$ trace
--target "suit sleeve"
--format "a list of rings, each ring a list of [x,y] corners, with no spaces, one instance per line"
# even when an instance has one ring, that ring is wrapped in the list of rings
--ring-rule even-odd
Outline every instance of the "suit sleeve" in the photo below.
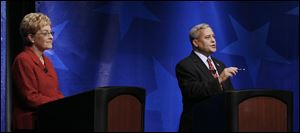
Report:
[[[56,100],[50,97],[46,96],[45,96],[40,93],[39,92],[37,88],[37,82],[36,84],[37,79],[36,79],[34,71],[32,70],[32,66],[25,60],[23,60],[19,59],[15,61],[13,68],[13,77],[16,87],[16,92],[21,99],[25,100],[26,101],[21,103],[27,104],[24,106],[27,106],[31,108],[37,108],[37,106],[54,100]]]
[[[190,98],[201,98],[199,99],[204,98],[214,95],[218,94],[221,92],[219,83],[217,79],[208,80],[204,80],[202,75],[200,78],[198,74],[197,76],[197,72],[196,68],[190,65],[186,64],[178,64],[176,67],[176,74],[178,81],[183,97]]]

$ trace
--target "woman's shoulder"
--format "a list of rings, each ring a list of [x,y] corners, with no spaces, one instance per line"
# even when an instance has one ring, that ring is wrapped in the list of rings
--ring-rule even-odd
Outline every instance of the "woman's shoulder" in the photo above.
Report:
[[[23,60],[27,60],[31,59],[31,55],[26,52],[27,51],[23,51],[17,55],[15,59],[15,61]]]
[[[17,55],[15,59],[14,60],[14,64],[21,64],[25,65],[26,64],[30,66],[34,64],[36,64],[35,58],[33,54],[25,50],[23,51]]]

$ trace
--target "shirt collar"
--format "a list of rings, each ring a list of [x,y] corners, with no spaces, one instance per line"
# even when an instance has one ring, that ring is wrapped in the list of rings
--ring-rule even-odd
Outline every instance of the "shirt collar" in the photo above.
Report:
[[[193,50],[194,52],[203,62],[207,62],[207,59],[210,58],[211,60],[211,56],[208,56],[208,57],[201,53],[197,51]]]

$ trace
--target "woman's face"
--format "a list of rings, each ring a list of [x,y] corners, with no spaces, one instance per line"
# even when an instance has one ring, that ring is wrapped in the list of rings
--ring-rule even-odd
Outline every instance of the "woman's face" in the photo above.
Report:
[[[53,38],[53,37],[50,25],[43,27],[34,34],[32,40],[33,38],[33,45],[37,47],[39,50],[43,52],[44,51],[48,49],[50,49],[54,46],[52,44]]]

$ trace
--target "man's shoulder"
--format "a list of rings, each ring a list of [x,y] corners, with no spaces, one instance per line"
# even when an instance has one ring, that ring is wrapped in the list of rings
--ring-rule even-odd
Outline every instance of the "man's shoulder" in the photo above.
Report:
[[[178,62],[176,66],[176,69],[181,69],[179,68],[183,69],[181,68],[188,69],[192,69],[190,68],[194,67],[194,61],[192,60],[194,60],[192,56],[193,55],[188,55],[190,56],[185,57]]]
[[[191,62],[192,60],[193,59],[189,56],[185,57],[178,62],[177,65],[182,64],[186,64]]]
[[[225,65],[222,61],[214,57],[212,57],[212,60],[215,62],[213,63],[220,64],[223,66]]]

